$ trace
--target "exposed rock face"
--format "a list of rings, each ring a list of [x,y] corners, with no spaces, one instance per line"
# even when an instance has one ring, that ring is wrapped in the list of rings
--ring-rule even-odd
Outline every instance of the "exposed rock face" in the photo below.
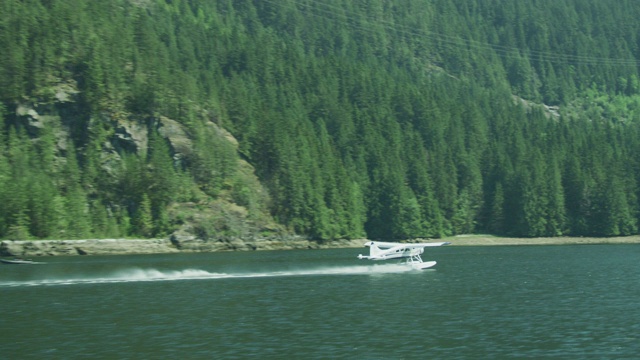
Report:
[[[532,109],[537,107],[543,110],[543,114],[548,118],[559,119],[560,115],[559,112],[560,108],[557,106],[552,106],[544,104],[538,104],[528,100],[519,97],[515,95],[512,96],[515,104],[521,105],[528,111]]]
[[[142,151],[146,151],[148,142],[147,126],[135,120],[119,120],[115,129],[115,133],[112,142],[116,149],[124,149],[130,152],[139,153]]]
[[[193,151],[193,142],[181,124],[174,120],[162,116],[157,119],[159,124],[158,131],[160,135],[167,139],[171,146],[173,154],[174,162],[177,166],[181,166],[184,158],[190,156]]]

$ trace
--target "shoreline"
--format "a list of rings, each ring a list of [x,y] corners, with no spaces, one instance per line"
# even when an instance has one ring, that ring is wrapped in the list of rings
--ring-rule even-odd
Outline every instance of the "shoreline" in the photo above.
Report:
[[[96,239],[74,240],[0,240],[0,256],[11,257],[69,256],[155,254],[201,252],[243,251],[346,248],[361,248],[368,239],[342,240],[337,240],[320,243],[299,237],[292,237],[279,239],[255,239],[251,240],[233,239],[204,240],[192,238],[178,240],[174,238],[158,239]],[[511,246],[544,245],[584,245],[607,244],[640,244],[640,235],[602,238],[592,237],[519,238],[497,237],[489,235],[461,235],[442,239],[417,239],[408,242],[436,242],[447,241],[452,243],[448,246]]]
[[[273,239],[240,239],[239,238],[204,240],[190,237],[178,239],[174,237],[157,239],[94,239],[72,240],[0,240],[0,257],[18,257],[22,258],[46,256],[127,255],[142,254],[156,254],[208,252],[281,250],[306,249],[347,248],[361,247],[367,240],[363,239],[351,240],[338,240],[322,243],[308,240],[298,236],[292,236]]]
[[[613,237],[550,237],[528,238],[522,238],[500,237],[488,235],[461,235],[443,239],[450,242],[455,246],[496,246],[547,245],[587,245],[610,244],[640,244],[640,235]]]

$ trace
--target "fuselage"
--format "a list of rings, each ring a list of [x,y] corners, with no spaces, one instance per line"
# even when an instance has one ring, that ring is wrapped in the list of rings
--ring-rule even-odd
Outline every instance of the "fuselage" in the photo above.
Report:
[[[360,254],[358,257],[359,259],[384,260],[402,258],[409,258],[418,256],[424,252],[424,247],[439,246],[450,244],[448,242],[430,243],[423,243],[405,244],[384,242],[368,241],[364,245],[370,248],[370,252],[369,256]]]

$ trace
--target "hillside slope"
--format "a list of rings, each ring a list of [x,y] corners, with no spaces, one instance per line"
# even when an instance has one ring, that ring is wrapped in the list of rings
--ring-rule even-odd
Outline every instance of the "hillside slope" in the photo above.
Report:
[[[550,1],[412,0],[395,3],[381,0],[345,2],[336,0],[239,1],[119,0],[92,2],[80,0],[8,0],[0,3],[0,171],[0,239],[196,236],[205,239],[301,234],[320,241],[342,238],[418,238],[480,232],[514,236],[613,236],[638,234],[640,167],[638,44],[640,5],[628,0],[613,3],[597,0]]]

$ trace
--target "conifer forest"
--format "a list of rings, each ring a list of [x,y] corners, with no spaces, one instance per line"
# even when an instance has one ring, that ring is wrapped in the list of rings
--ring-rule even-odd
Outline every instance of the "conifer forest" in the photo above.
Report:
[[[297,234],[319,241],[360,238],[381,239],[435,238],[476,233],[523,237],[588,236],[608,237],[639,234],[640,212],[640,2],[630,0],[178,0],[0,0],[0,239],[71,239],[125,237],[165,237],[179,230],[204,238]]]

